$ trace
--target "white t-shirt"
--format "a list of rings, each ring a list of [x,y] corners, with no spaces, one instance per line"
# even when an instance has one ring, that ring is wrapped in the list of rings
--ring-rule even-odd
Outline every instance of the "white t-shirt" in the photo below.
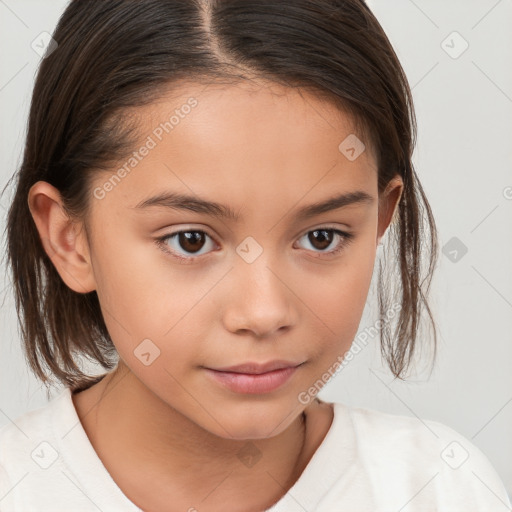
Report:
[[[438,422],[384,413],[374,410],[350,407],[340,403],[334,403],[334,417],[331,427],[297,482],[268,512],[400,512],[509,512],[512,507],[503,483],[485,455],[469,441],[454,430]],[[105,468],[90,442],[76,412],[69,388],[65,388],[45,406],[26,413],[0,428],[0,512],[133,512],[141,510],[125,496]],[[201,511],[200,503],[190,504]]]

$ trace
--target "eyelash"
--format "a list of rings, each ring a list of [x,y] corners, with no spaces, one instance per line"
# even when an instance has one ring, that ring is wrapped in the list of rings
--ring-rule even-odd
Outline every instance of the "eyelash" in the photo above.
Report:
[[[175,237],[182,233],[200,233],[205,235],[212,239],[214,239],[208,233],[203,230],[197,229],[186,229],[162,236],[156,239],[157,245],[166,253],[177,259],[182,261],[185,263],[190,263],[202,257],[204,255],[196,256],[185,257],[169,249],[166,241]],[[354,240],[354,235],[350,233],[342,231],[338,229],[329,227],[320,227],[308,231],[302,235],[299,239],[315,231],[330,231],[337,235],[341,236],[342,240],[335,249],[327,252],[318,252],[319,255],[328,254],[329,256],[333,256],[339,253],[347,247]],[[314,256],[318,258],[323,256]]]

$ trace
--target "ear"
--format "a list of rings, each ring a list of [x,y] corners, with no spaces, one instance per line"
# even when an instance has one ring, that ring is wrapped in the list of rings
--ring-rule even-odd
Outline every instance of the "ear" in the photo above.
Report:
[[[381,196],[379,200],[378,225],[377,242],[378,244],[381,238],[383,237],[391,222],[400,201],[403,190],[403,182],[401,176],[396,175],[388,184]]]
[[[30,189],[28,196],[28,205],[37,228],[45,251],[51,260],[62,279],[69,288],[79,293],[87,293],[96,289],[96,285],[91,264],[89,247],[82,224],[72,221],[65,211],[60,193],[56,188],[44,181],[38,181]]]

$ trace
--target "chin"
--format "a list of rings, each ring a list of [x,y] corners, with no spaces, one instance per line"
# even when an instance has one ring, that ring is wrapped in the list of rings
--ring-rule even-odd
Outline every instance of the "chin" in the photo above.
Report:
[[[273,406],[261,404],[257,405],[253,404],[247,404],[247,406],[233,407],[226,407],[223,414],[214,416],[217,421],[209,422],[213,430],[208,429],[216,435],[225,439],[235,440],[261,440],[271,438],[280,434],[288,428],[297,418],[300,415],[301,411],[297,409],[297,413],[293,415],[290,407],[285,407],[281,404],[274,404]]]
[[[230,426],[227,427],[229,434],[224,430],[220,429],[213,433],[219,437],[228,440],[236,441],[263,440],[271,438],[282,432],[279,430],[274,430],[275,426],[265,429],[261,428],[261,426],[256,426],[253,424],[245,427],[234,428]]]

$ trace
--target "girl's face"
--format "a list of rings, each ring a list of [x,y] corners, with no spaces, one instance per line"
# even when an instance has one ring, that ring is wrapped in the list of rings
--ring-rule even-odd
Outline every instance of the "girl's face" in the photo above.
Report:
[[[92,275],[107,326],[123,363],[130,369],[139,385],[157,395],[163,402],[213,434],[230,439],[262,438],[279,434],[307,407],[307,390],[326,382],[325,371],[333,372],[356,335],[372,277],[377,240],[387,226],[401,189],[397,183],[387,207],[378,208],[376,163],[368,141],[356,141],[348,117],[315,96],[276,86],[204,86],[195,84],[139,110],[144,129],[136,155],[115,167],[112,173],[97,174],[92,185],[91,236],[89,251]],[[252,362],[262,363],[283,360],[299,366],[284,384],[272,391],[256,393],[233,391],[217,381],[209,370]],[[338,208],[319,208],[309,216],[310,207],[344,194],[357,194],[370,197]],[[194,201],[182,202],[169,196],[192,196]]]

